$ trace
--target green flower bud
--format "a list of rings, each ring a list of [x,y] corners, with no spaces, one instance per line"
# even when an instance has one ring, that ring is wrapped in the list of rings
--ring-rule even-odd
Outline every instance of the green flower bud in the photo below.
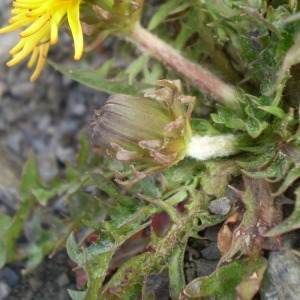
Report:
[[[126,179],[125,183],[133,183],[147,176],[148,174],[162,170],[175,164],[185,157],[192,135],[190,124],[191,105],[185,115],[182,104],[182,100],[187,100],[192,104],[194,98],[181,95],[181,88],[180,81],[173,81],[161,80],[156,83],[162,87],[155,92],[146,94],[145,97],[137,97],[126,95],[112,95],[101,109],[96,111],[94,117],[90,123],[90,134],[95,145],[99,145],[105,147],[109,156],[119,161],[131,163],[131,169],[129,173],[117,173],[116,176],[119,181]]]

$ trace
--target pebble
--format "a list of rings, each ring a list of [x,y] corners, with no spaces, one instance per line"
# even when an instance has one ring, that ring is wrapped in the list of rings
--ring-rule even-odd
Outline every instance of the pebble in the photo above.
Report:
[[[155,296],[156,296],[155,299],[166,300],[170,299],[169,296],[169,280],[168,273],[167,269],[164,269],[163,271],[157,274],[150,275],[147,280],[146,291],[150,291],[154,292]]]
[[[4,300],[9,294],[11,290],[11,289],[7,283],[0,281],[0,300]]]
[[[222,224],[216,224],[218,225],[208,227],[205,231],[204,236],[210,241],[215,241],[213,242],[217,241],[219,231],[222,226]]]
[[[217,246],[217,242],[210,242],[210,244],[201,251],[203,258],[214,261],[215,260],[219,260],[221,258],[221,254]]]
[[[27,98],[33,97],[33,96],[35,92],[35,86],[31,83],[25,80],[22,82],[17,81],[16,83],[11,86],[10,91],[11,92],[13,97],[24,98],[24,97]]]
[[[21,151],[22,141],[23,143],[24,138],[21,132],[19,131],[17,131],[8,136],[7,141],[8,142],[6,142],[9,149],[16,153],[20,153]]]
[[[226,215],[230,210],[232,205],[231,200],[226,197],[221,197],[210,202],[208,206],[208,208],[210,211],[212,213],[216,215]]]
[[[6,90],[4,82],[0,81],[0,102],[1,104],[2,97],[4,93],[5,89]]]
[[[38,291],[43,285],[43,284],[42,280],[40,280],[35,277],[31,277],[30,279],[29,277],[29,282],[31,290],[34,291]]]
[[[0,279],[6,282],[10,288],[14,288],[19,282],[20,278],[19,274],[17,274],[15,270],[7,266],[4,266],[0,271]]]
[[[214,272],[217,266],[218,262],[219,261],[209,261],[205,259],[200,259],[196,261],[195,262],[197,273],[197,277],[207,276]]]
[[[50,183],[53,178],[58,175],[59,171],[57,164],[56,159],[54,155],[50,153],[40,153],[38,154],[37,155],[37,159],[39,168],[39,172],[42,180],[47,183]]]
[[[300,258],[289,249],[283,249],[277,252],[274,251],[270,253],[268,261],[269,262],[265,277],[263,281],[261,290],[260,295],[262,300],[275,300],[279,299],[298,300],[300,293]]]
[[[0,48],[0,63],[6,63],[9,59],[10,61],[11,56],[9,55],[9,51],[18,43],[19,39],[18,31],[17,33],[16,31],[15,33],[3,35],[0,35],[0,43],[1,47]],[[3,0],[0,2],[1,4]]]
[[[11,268],[7,266],[4,266],[0,271],[0,300],[5,299],[9,295],[11,291],[19,282],[20,276]]]
[[[60,146],[56,149],[56,153],[55,153],[58,160],[63,163],[72,162],[74,162],[76,156],[75,149],[70,147],[64,147]]]
[[[57,283],[59,287],[63,287],[68,285],[70,282],[70,281],[66,273],[63,273],[57,277],[56,280]]]

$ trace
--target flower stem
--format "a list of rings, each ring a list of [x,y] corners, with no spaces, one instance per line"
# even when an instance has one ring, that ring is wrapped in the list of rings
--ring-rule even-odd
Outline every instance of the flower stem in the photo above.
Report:
[[[162,40],[144,28],[138,23],[126,33],[126,38],[135,44],[144,51],[154,57],[173,70],[187,79],[197,88],[201,91],[209,94],[215,98],[222,105],[232,108],[236,110],[240,110],[240,107],[238,103],[235,88],[225,83],[210,72],[199,65],[191,62],[186,59],[177,51]]]
[[[215,158],[220,157],[224,157],[233,155],[241,152],[240,146],[245,146],[245,135],[223,134],[225,135],[213,136],[193,136],[191,139],[188,150],[186,156],[194,158],[200,160],[206,160]]]

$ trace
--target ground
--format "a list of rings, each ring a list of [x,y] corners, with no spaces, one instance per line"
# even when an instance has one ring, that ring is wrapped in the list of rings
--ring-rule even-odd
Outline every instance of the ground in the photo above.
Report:
[[[36,82],[30,83],[29,78],[32,71],[26,68],[25,63],[9,68],[4,65],[9,58],[8,51],[17,43],[18,37],[17,33],[0,36],[0,164],[1,168],[0,177],[0,213],[12,216],[18,205],[18,191],[22,167],[29,154],[33,151],[37,156],[41,176],[47,183],[61,171],[62,167],[67,161],[74,161],[79,134],[82,130],[86,130],[95,109],[99,108],[107,98],[107,94],[94,90],[73,81],[54,70],[50,65],[46,66],[44,71]],[[15,262],[5,265],[0,271],[0,299],[15,300],[19,299],[62,300],[70,299],[66,289],[76,289],[76,282],[75,275],[68,263],[67,253],[63,250],[51,259],[46,257],[41,265],[26,276],[20,275],[24,266],[21,262]],[[295,233],[286,237],[285,248],[280,252],[272,253],[269,258],[271,265],[268,271],[270,284],[265,285],[265,292],[261,295],[261,299],[296,299],[299,294],[299,262],[289,249],[290,245],[299,248],[299,234]],[[220,255],[216,243],[216,238],[219,226],[208,228],[202,235],[206,238],[202,240],[191,240],[187,248],[184,266],[187,282],[199,276],[204,276],[215,270]],[[64,32],[60,37],[59,44],[51,49],[49,57],[56,62],[67,65],[76,64],[72,60],[73,52],[71,38]],[[159,300],[168,299],[167,273],[149,277],[149,288],[154,289]],[[99,66],[108,58],[114,43],[114,39],[108,39],[104,44],[102,50],[93,56],[89,57],[89,64],[95,67]],[[11,0],[1,0],[0,5],[0,25],[4,24],[9,13]],[[24,236],[26,239],[26,228],[24,228]],[[76,62],[81,66],[82,62]]]

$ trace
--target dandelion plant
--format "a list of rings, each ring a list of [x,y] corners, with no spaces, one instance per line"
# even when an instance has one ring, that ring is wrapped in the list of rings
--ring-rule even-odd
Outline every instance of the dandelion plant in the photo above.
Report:
[[[268,254],[281,249],[283,235],[300,228],[299,192],[300,164],[299,89],[299,7],[297,1],[237,1],[227,0],[195,1],[169,0],[155,6],[151,1],[84,0],[15,0],[13,6],[10,24],[0,30],[1,35],[21,28],[20,41],[10,52],[12,58],[7,64],[12,66],[29,57],[28,67],[36,66],[31,81],[37,80],[46,62],[49,46],[58,43],[59,30],[64,24],[74,41],[74,60],[88,60],[88,52],[99,55],[94,49],[107,38],[120,46],[120,56],[126,57],[127,65],[120,68],[112,58],[96,70],[65,67],[49,60],[51,65],[63,74],[91,87],[111,94],[103,106],[96,107],[85,134],[81,136],[77,161],[67,167],[66,178],[57,178],[49,187],[39,179],[36,161],[32,155],[24,168],[24,177],[20,193],[22,200],[14,221],[7,218],[2,242],[5,254],[2,264],[19,258],[17,237],[21,234],[21,229],[36,207],[46,205],[52,197],[65,195],[66,204],[70,212],[70,217],[49,219],[57,229],[40,240],[41,253],[54,255],[60,247],[66,247],[76,273],[81,275],[80,291],[68,291],[73,299],[153,299],[157,296],[147,283],[150,277],[167,271],[169,279],[169,291],[171,299],[198,299],[211,296],[215,299],[251,299],[267,290]],[[217,242],[222,256],[215,271],[209,276],[195,278],[189,283],[183,268],[185,252],[191,239],[201,239],[206,229],[219,223]],[[227,201],[226,193],[229,189],[235,197],[225,214],[211,211],[213,201]],[[285,211],[285,204],[293,208],[292,212]],[[32,261],[29,251],[22,256]]]

